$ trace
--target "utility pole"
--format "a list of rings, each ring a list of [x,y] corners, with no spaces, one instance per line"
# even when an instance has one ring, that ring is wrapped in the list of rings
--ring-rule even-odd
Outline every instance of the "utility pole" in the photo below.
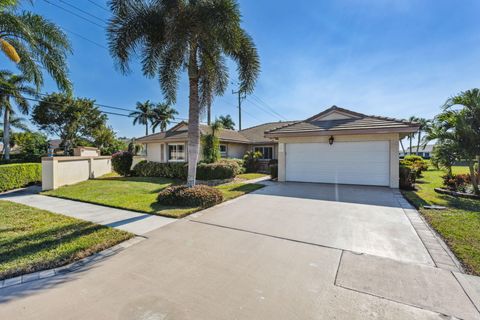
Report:
[[[246,96],[246,94],[243,94],[242,96],[242,91],[238,90],[239,91],[233,91],[232,89],[232,94],[237,94],[238,96],[238,100],[239,118],[239,122],[238,120],[239,127],[239,131],[242,130],[241,119],[241,102]]]

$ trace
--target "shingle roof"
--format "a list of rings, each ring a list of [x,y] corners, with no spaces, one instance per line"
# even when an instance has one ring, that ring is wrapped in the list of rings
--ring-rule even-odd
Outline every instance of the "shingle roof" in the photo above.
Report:
[[[266,135],[270,137],[301,134],[323,134],[336,133],[336,134],[356,132],[413,132],[418,130],[418,124],[391,118],[375,116],[371,116],[351,111],[346,109],[334,106],[306,120],[297,122],[286,126],[268,131]],[[349,115],[350,117],[342,119],[321,120],[321,117],[333,111],[337,111],[343,114]]]
[[[142,137],[137,139],[138,142],[171,141],[186,141],[188,138],[188,129],[180,129],[176,130],[174,129],[180,125],[178,125],[173,128],[165,132],[157,133]],[[220,129],[218,135],[219,139],[222,141],[230,142],[247,143],[251,143],[248,139],[237,131],[224,129]],[[211,132],[211,128],[207,125],[200,124],[200,130],[201,134],[207,134]],[[187,123],[180,123],[183,124]]]
[[[297,121],[287,121],[283,122],[275,122],[267,123],[248,128],[240,131],[240,133],[248,139],[253,143],[268,143],[273,141],[273,139],[265,137],[265,132],[268,131],[295,123]]]

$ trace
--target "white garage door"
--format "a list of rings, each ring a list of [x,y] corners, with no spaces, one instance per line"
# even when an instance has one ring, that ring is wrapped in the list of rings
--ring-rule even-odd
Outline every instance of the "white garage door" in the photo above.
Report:
[[[348,184],[389,186],[390,161],[389,156],[389,141],[367,141],[365,142],[334,142],[332,146],[327,143],[306,143],[286,144],[286,181],[292,181]]]

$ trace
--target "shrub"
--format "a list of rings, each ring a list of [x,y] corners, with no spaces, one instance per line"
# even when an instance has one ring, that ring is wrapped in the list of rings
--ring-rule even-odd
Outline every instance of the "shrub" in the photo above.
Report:
[[[442,177],[443,179],[443,185],[448,189],[453,191],[466,192],[467,186],[471,183],[471,179],[469,174],[455,174],[451,175],[447,174]]]
[[[423,159],[422,157],[415,155],[406,155],[404,159],[400,161],[400,165],[411,168],[413,170],[417,177],[420,177],[422,173],[423,172],[427,170],[428,170],[428,162]]]
[[[278,178],[278,164],[273,164],[269,166],[270,171],[270,175],[272,179],[274,179]]]
[[[235,177],[236,170],[239,170],[236,163],[223,163],[214,163],[210,164],[202,163],[197,166],[197,171],[196,178],[202,180],[230,179]]]
[[[258,172],[260,165],[259,159],[260,159],[262,155],[261,152],[249,151],[244,155],[244,163],[245,171],[248,173],[253,173]]]
[[[187,165],[184,163],[167,163],[149,162],[144,160],[138,163],[133,169],[133,175],[137,176],[146,177],[163,177],[167,178],[176,179],[186,180],[187,176]]]
[[[23,187],[33,183],[40,182],[41,180],[41,164],[37,163],[22,163],[20,164],[8,164],[0,166],[0,192],[14,189]]]
[[[414,170],[413,170],[409,167],[401,165],[399,171],[399,185],[401,189],[410,190],[412,190],[414,186],[415,180],[416,182],[416,174]]]
[[[245,168],[243,167],[244,163],[245,162],[241,159],[222,159],[217,162],[219,163],[223,163],[228,164],[232,166],[235,172],[235,176],[236,176],[245,172]]]
[[[184,206],[191,207],[200,207],[204,208],[212,206],[222,202],[223,200],[223,194],[217,189],[203,185],[197,185],[193,187],[181,186],[172,186],[165,189],[160,192],[157,199],[159,204],[166,205]]]
[[[131,152],[125,151],[121,151],[112,155],[112,164],[114,171],[123,176],[126,176],[130,174],[133,159],[133,155]]]

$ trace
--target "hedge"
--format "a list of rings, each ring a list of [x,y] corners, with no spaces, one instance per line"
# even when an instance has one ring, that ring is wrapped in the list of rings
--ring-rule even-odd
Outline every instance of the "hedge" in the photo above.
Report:
[[[164,163],[141,161],[133,169],[133,175],[144,177],[162,177],[183,180],[187,180],[187,165],[184,163]],[[197,165],[197,179],[202,180],[206,180],[227,179],[234,178],[237,173],[238,167],[237,163],[220,162],[211,164],[201,163]]]
[[[217,204],[223,202],[223,194],[217,189],[203,185],[197,185],[193,187],[181,186],[171,186],[159,192],[157,200],[159,204],[166,205],[171,205],[191,207],[199,207],[206,208]]]
[[[112,166],[114,171],[123,176],[128,176],[130,173],[133,160],[133,155],[131,152],[125,151],[119,151],[121,152],[114,153],[112,156]]]
[[[23,187],[41,181],[41,163],[22,163],[20,164],[12,164],[0,165],[0,192],[14,189]]]

